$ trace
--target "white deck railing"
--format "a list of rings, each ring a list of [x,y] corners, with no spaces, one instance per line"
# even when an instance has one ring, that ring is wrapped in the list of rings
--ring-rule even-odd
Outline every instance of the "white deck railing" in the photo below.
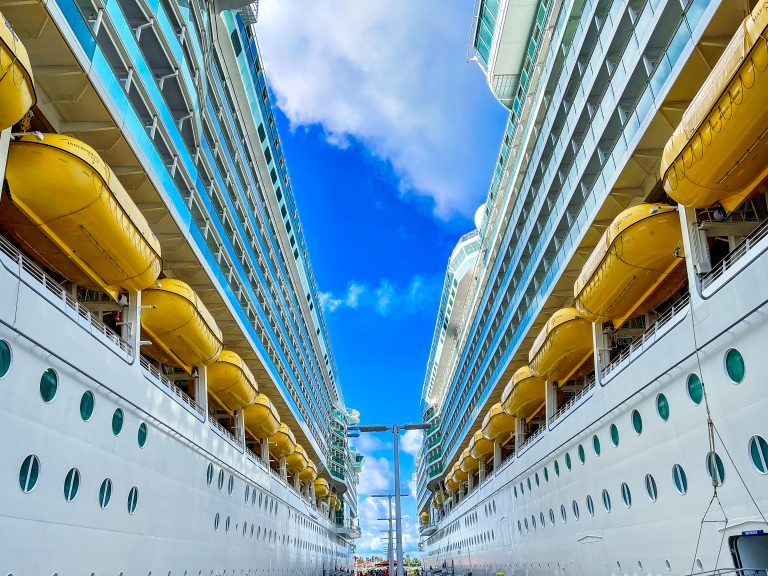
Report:
[[[709,272],[701,277],[701,284],[702,288],[706,288],[728,271],[740,260],[751,251],[755,249],[760,242],[768,235],[768,220],[766,220],[755,229],[720,262]]]

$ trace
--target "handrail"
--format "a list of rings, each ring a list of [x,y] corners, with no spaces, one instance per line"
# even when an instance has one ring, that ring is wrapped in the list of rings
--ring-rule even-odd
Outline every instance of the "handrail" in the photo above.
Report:
[[[701,276],[701,284],[702,288],[706,288],[723,275],[726,271],[730,269],[747,254],[756,247],[756,245],[768,235],[768,220],[765,220],[754,230],[748,235],[720,262],[709,272]]]
[[[209,421],[217,432],[218,432],[226,438],[230,440],[237,445],[241,444],[240,440],[233,434],[222,425],[218,422],[212,409],[209,408]]]
[[[140,362],[142,368],[161,384],[168,388],[180,401],[196,410],[200,415],[204,414],[203,408],[197,404],[194,400],[173,382],[160,372],[161,371],[145,357],[141,355]]]
[[[8,240],[0,235],[0,251],[12,260],[18,267],[18,273],[9,267],[9,271],[21,279],[22,272],[37,284],[36,289],[43,296],[48,298],[52,296],[61,301],[68,316],[77,322],[92,334],[98,333],[103,336],[114,346],[125,354],[126,359],[131,360],[134,355],[133,347],[102,321],[92,312],[67,291],[64,287],[38,265],[19,250]]]
[[[556,411],[551,420],[550,426],[556,422],[562,417],[580,400],[595,387],[596,381],[593,374],[581,389],[572,398]]]

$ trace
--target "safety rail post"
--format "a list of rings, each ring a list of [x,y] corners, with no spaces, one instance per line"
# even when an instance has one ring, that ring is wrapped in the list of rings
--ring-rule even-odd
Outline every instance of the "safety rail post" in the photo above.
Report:
[[[197,375],[195,379],[195,403],[201,407],[204,418],[208,421],[209,415],[208,417],[207,368],[205,365],[201,365],[196,367]]]

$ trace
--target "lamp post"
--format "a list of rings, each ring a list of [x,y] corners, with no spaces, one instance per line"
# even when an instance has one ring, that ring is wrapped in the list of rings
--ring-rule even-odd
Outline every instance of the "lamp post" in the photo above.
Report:
[[[430,425],[426,423],[409,423],[401,426],[395,425],[390,427],[382,425],[359,426],[359,432],[385,432],[391,429],[393,436],[394,468],[394,485],[396,536],[397,559],[396,576],[403,576],[403,564],[402,527],[401,502],[399,460],[399,434],[400,430],[426,430]],[[390,569],[390,576],[392,576],[392,572]]]

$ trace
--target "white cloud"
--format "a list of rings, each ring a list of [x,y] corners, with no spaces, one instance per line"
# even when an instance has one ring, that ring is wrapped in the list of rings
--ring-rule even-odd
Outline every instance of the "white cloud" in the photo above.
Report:
[[[391,442],[382,441],[378,435],[364,433],[351,441],[354,446],[367,457],[373,452],[387,449],[391,451],[392,450],[392,446]]]
[[[360,482],[358,486],[358,493],[362,495],[385,491],[389,491],[391,484],[390,479],[392,476],[389,459],[382,457],[374,457],[370,455],[366,455],[362,470],[360,476]]]
[[[375,286],[353,280],[348,285],[346,291],[338,294],[327,292],[320,293],[320,302],[329,313],[343,308],[356,309],[367,307],[384,317],[395,313],[411,314],[427,311],[433,314],[436,310],[443,279],[436,276],[428,277],[421,275],[415,275],[403,285],[388,279],[381,279]]]
[[[400,445],[403,451],[415,458],[417,455],[421,445],[423,437],[423,430],[407,430],[400,439]]]
[[[391,166],[399,182],[400,193],[414,193],[434,199],[436,214],[446,218],[458,213],[469,216],[485,197],[499,137],[488,139],[489,122],[498,123],[499,135],[504,112],[490,103],[492,98],[480,71],[467,61],[468,32],[472,19],[472,2],[446,2],[438,0],[392,0],[388,2],[351,0],[262,0],[257,30],[271,88],[293,127],[320,125],[331,145],[343,148],[359,141],[374,156]]]

